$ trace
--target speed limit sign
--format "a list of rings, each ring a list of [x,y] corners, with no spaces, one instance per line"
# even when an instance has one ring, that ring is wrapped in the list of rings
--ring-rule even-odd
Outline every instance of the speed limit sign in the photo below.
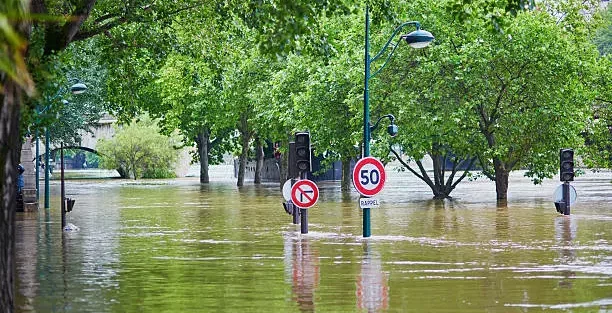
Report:
[[[376,195],[383,189],[386,178],[384,166],[379,160],[373,157],[366,157],[359,160],[356,164],[353,171],[353,183],[356,189],[361,195],[369,197]]]

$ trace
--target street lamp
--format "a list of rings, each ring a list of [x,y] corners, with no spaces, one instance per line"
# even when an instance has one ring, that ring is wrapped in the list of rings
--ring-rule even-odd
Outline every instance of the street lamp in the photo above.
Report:
[[[49,164],[50,154],[50,134],[48,128],[45,128],[45,195],[44,208],[47,209],[50,207],[50,191],[49,180],[50,168]],[[87,86],[84,84],[79,82],[71,86],[70,90],[72,94],[82,94],[87,90]],[[50,107],[52,102],[62,95],[65,91],[65,88],[62,87],[49,101],[49,103],[39,114],[45,111]],[[38,150],[38,137],[36,143],[37,148],[36,165],[37,189],[39,189],[38,182],[39,171]],[[66,104],[67,102],[62,101],[63,104]]]
[[[365,16],[365,69],[364,92],[364,146],[363,157],[370,157],[370,147],[371,131],[375,129],[380,121],[380,118],[374,127],[370,126],[369,105],[369,80],[378,74],[385,67],[402,40],[406,41],[412,48],[423,48],[427,46],[435,39],[431,33],[420,28],[420,23],[416,21],[405,22],[398,26],[380,51],[372,58],[370,58],[369,29],[369,6],[366,5]],[[409,25],[414,25],[416,30],[406,35],[402,35],[399,42],[393,45],[391,52],[387,56],[385,61],[377,71],[372,74],[370,71],[371,63],[379,59],[390,45],[392,41],[402,28]],[[363,208],[363,237],[371,237],[370,214],[370,208]],[[391,124],[387,129],[392,136],[397,133],[397,127],[394,123],[395,118],[392,115],[382,116],[387,117],[391,120]]]

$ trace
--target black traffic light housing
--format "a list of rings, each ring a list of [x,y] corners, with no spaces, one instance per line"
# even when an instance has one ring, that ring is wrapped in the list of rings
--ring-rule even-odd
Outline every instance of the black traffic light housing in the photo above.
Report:
[[[310,172],[312,167],[311,164],[311,155],[310,134],[307,132],[299,132],[295,134],[295,168],[298,173]]]
[[[65,199],[66,203],[66,212],[71,212],[75,203],[75,199],[67,198]]]
[[[575,177],[574,168],[574,153],[572,149],[560,149],[560,181],[574,181],[574,175]]]

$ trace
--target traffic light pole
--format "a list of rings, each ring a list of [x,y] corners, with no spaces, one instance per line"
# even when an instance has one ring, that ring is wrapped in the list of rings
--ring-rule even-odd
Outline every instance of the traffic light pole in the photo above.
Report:
[[[291,204],[293,211],[292,209],[293,224],[300,224],[300,211],[299,211],[297,206],[290,200],[289,199],[290,206]],[[296,180],[292,178],[291,181],[292,181],[291,185],[293,186],[295,184]]]
[[[303,234],[307,234],[308,232],[308,209],[300,208],[301,224],[301,233]],[[307,179],[307,172],[305,171],[301,171],[300,174],[300,179]],[[298,210],[293,210],[296,211]]]
[[[571,199],[570,192],[570,181],[573,181],[575,176],[574,167],[574,153],[573,149],[566,149],[560,149],[560,179],[563,183],[562,188],[562,201],[564,204],[559,213],[563,213],[565,215],[570,215],[570,203]]]
[[[65,194],[64,173],[64,146],[63,141],[60,146],[60,151],[61,173],[61,225],[63,231],[66,225],[66,207]]]
[[[570,183],[569,181],[565,181],[562,186],[562,195],[563,201],[565,204],[563,212],[564,215],[570,215]]]

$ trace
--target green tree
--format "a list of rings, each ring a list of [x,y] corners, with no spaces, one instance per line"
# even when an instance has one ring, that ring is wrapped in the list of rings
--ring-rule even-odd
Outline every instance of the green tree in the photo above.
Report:
[[[587,167],[596,169],[601,168],[612,168],[612,58],[609,54],[602,57],[595,75],[598,78],[594,87],[597,92],[595,100],[592,106],[592,110],[590,122],[586,128],[585,133],[587,144],[584,150],[583,161]]]
[[[351,161],[361,154],[357,144],[363,141],[363,38],[364,30],[363,15],[365,6],[348,15],[332,17],[326,20],[320,31],[328,41],[331,48],[329,53],[322,55],[313,55],[317,62],[311,62],[313,68],[305,84],[307,89],[298,99],[297,110],[303,114],[305,121],[305,125],[314,133],[313,142],[319,155],[326,155],[322,165],[326,166],[337,160],[342,161],[342,173],[341,190],[346,191],[351,190]]]
[[[541,10],[519,12],[514,16],[506,18],[503,32],[490,30],[486,26],[487,18],[477,17],[438,30],[439,48],[448,50],[446,57],[432,59],[432,66],[445,70],[448,79],[433,81],[429,84],[448,83],[450,79],[456,80],[445,93],[456,95],[459,105],[451,117],[456,118],[458,124],[479,135],[471,144],[477,147],[476,155],[485,175],[496,183],[497,199],[503,202],[507,197],[509,172],[517,169],[528,168],[527,175],[537,182],[550,177],[558,170],[558,152],[561,147],[579,147],[581,143],[580,133],[584,128],[590,105],[595,94],[590,90],[593,74],[592,69],[597,60],[596,50],[588,42],[588,38],[578,35],[589,29],[580,22],[569,18],[561,20]],[[417,67],[413,77],[426,77],[429,67]],[[431,85],[426,84],[416,91],[424,94],[431,93]],[[587,18],[574,14],[566,14],[581,20]],[[578,10],[579,5],[567,9]]]
[[[327,65],[317,63],[313,64],[318,67],[313,70],[306,84],[306,91],[298,98],[296,111],[301,113],[306,127],[311,130],[313,142],[317,155],[325,155],[323,166],[328,165],[337,160],[342,161],[342,173],[341,190],[346,191],[350,190],[351,182],[350,162],[359,156],[360,152],[356,145],[362,138],[362,104],[359,96],[361,89],[361,76],[359,62],[348,53],[345,57],[336,57]]]
[[[13,311],[13,298],[12,273],[8,270],[10,261],[8,255],[12,253],[12,233],[14,221],[8,212],[14,209],[13,185],[16,161],[19,157],[20,138],[19,127],[21,120],[20,107],[23,91],[28,95],[33,95],[33,81],[38,85],[57,80],[49,69],[58,64],[57,53],[67,48],[72,42],[100,38],[101,33],[115,44],[100,49],[100,51],[112,51],[111,57],[128,64],[132,61],[142,61],[134,64],[149,64],[158,60],[147,58],[135,58],[131,60],[121,57],[120,52],[139,47],[142,42],[152,42],[149,37],[142,35],[158,29],[171,31],[168,26],[172,16],[187,11],[211,12],[210,20],[231,20],[234,16],[248,23],[259,37],[258,44],[272,54],[281,53],[293,47],[300,35],[309,32],[311,24],[316,20],[309,17],[328,13],[321,8],[330,8],[342,14],[342,0],[331,1],[327,0],[306,1],[268,0],[255,10],[257,3],[229,0],[198,1],[194,0],[176,1],[164,0],[154,2],[139,0],[126,2],[117,0],[99,2],[92,0],[58,1],[52,0],[7,0],[0,5],[1,21],[0,31],[3,42],[9,43],[2,46],[0,78],[2,84],[0,120],[6,127],[0,134],[3,149],[0,149],[0,157],[6,170],[2,178],[3,211],[8,218],[0,221],[8,223],[2,230],[3,238],[7,239],[2,259],[3,269],[2,294],[3,308]],[[136,75],[133,67],[126,65],[114,75],[109,75],[107,88],[114,87],[113,82],[121,83],[125,81],[134,82],[133,77],[140,78],[136,83],[125,85],[113,94],[120,95],[108,102],[126,107],[115,106],[116,111],[127,112],[126,116],[133,115],[143,110],[137,103],[147,101],[138,88],[129,87],[146,87],[147,72]],[[27,116],[34,116],[40,97],[28,102],[23,113]],[[33,16],[42,17],[30,24],[31,18],[25,18],[30,8]],[[163,55],[164,51],[154,51],[156,56]],[[24,62],[28,51],[28,63]],[[155,101],[150,101],[149,105],[154,105]],[[154,49],[156,45],[147,45]]]
[[[269,79],[270,74],[273,69],[274,62],[269,61],[260,54],[258,50],[255,49],[235,50],[233,57],[234,62],[225,69],[223,77],[223,93],[224,111],[226,115],[224,119],[219,121],[219,123],[229,123],[234,125],[239,135],[240,152],[238,153],[239,159],[239,164],[237,182],[237,186],[243,186],[251,140],[255,139],[257,132],[257,125],[256,92],[260,84]]]
[[[593,41],[597,45],[598,51],[599,49],[601,55],[608,55],[612,54],[612,6],[608,5],[607,10],[603,14],[604,20],[604,24],[599,28]]]
[[[448,198],[457,185],[469,175],[469,169],[475,161],[474,154],[478,147],[477,133],[463,125],[461,120],[460,99],[455,90],[458,82],[452,74],[454,63],[454,51],[446,44],[450,41],[448,35],[452,30],[453,20],[447,9],[450,2],[439,2],[422,1],[399,5],[397,11],[411,13],[402,20],[392,20],[373,28],[372,39],[375,54],[383,46],[391,32],[400,23],[409,20],[420,20],[423,28],[432,32],[436,36],[436,40],[429,48],[417,50],[410,48],[397,37],[393,41],[399,47],[385,69],[381,71],[371,81],[370,103],[373,123],[386,114],[394,114],[400,133],[394,138],[389,137],[387,133],[382,130],[371,133],[376,142],[373,146],[373,154],[387,160],[395,158],[402,164],[401,171],[408,171],[426,183],[430,188],[435,199]],[[429,171],[422,162],[426,156],[432,160],[433,170]],[[376,73],[385,61],[381,60],[372,64],[372,72]],[[401,33],[407,33],[415,30],[407,27]],[[388,121],[382,120],[381,126],[387,125]],[[390,49],[382,53],[383,57],[389,53]],[[390,149],[393,156],[388,155]]]
[[[221,160],[222,153],[229,149],[224,145],[228,133],[227,128],[221,129],[215,121],[219,119],[221,104],[219,100],[220,90],[215,81],[215,76],[205,62],[201,62],[193,58],[177,55],[171,55],[166,61],[164,67],[160,69],[159,77],[155,82],[160,93],[161,102],[157,109],[149,109],[153,115],[162,118],[162,124],[167,132],[179,129],[187,145],[195,142],[197,149],[197,158],[200,162],[200,183],[209,183],[208,167],[210,162],[216,163]]]
[[[27,38],[29,30],[29,23],[26,17],[28,13],[28,2],[20,0],[6,0],[0,6],[0,59],[0,184],[0,226],[0,312],[14,312],[14,280],[15,222],[17,165],[20,158],[21,135],[20,130],[20,119],[22,100],[23,95],[30,96],[34,94],[34,85],[25,63],[24,59],[27,47]]]
[[[214,23],[202,18],[198,12],[189,12],[175,18],[173,24],[177,44],[167,56],[161,68],[157,70],[153,91],[161,99],[157,105],[148,106],[147,110],[155,117],[159,117],[165,132],[180,130],[186,146],[191,146],[195,143],[197,150],[194,160],[200,162],[200,183],[209,183],[208,165],[221,162],[223,153],[230,151],[232,147],[230,137],[234,124],[218,123],[226,119],[223,109],[223,104],[220,97],[222,93],[222,78],[227,50],[232,44],[224,39],[231,35],[232,27],[228,21],[222,20]]]
[[[291,54],[281,62],[279,70],[272,73],[269,79],[261,82],[255,95],[257,120],[260,129],[265,130],[265,136],[275,142],[280,142],[280,150],[282,153],[280,171],[280,182],[281,186],[288,178],[288,143],[292,140],[293,133],[299,129],[300,125],[297,125],[299,119],[295,110],[295,104],[296,98],[305,90],[305,83],[308,79],[311,68],[306,62],[307,58]]]
[[[123,178],[133,177],[134,179],[143,178],[163,178],[174,177],[173,169],[178,156],[175,146],[180,140],[176,138],[169,137],[159,134],[160,130],[155,121],[145,116],[141,119],[119,128],[113,138],[109,139],[101,139],[98,143],[98,150],[101,156],[100,166],[104,168],[109,169],[117,169],[120,174]]]
[[[601,56],[600,62],[595,75],[597,79],[595,88],[598,92],[593,107],[593,118],[592,122],[586,130],[586,136],[587,144],[583,161],[588,167],[597,168],[612,168],[612,6],[608,6],[607,11],[603,12],[604,20],[603,25],[598,29],[593,41],[596,44]]]

